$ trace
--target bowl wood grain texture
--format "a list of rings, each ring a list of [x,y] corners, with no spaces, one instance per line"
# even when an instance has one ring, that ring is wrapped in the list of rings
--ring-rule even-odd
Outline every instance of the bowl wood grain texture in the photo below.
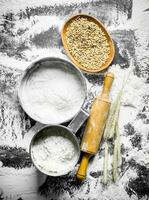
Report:
[[[61,32],[61,36],[63,45],[68,56],[74,64],[82,70],[89,73],[94,73],[99,72],[107,68],[108,68],[112,61],[114,57],[115,53],[115,49],[113,41],[111,37],[104,26],[100,21],[93,17],[89,15],[83,14],[80,14],[73,16],[68,19],[63,26]],[[110,46],[110,53],[108,58],[104,64],[98,68],[96,69],[92,69],[86,68],[78,62],[70,52],[68,46],[67,38],[66,37],[67,27],[75,20],[82,17],[85,18],[89,21],[92,22],[93,22],[98,25],[105,34],[105,35]]]

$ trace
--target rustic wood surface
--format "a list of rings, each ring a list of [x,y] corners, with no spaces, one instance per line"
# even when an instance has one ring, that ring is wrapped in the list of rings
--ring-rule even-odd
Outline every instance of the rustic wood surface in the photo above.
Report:
[[[67,1],[29,0],[31,1],[15,0],[0,0],[0,102],[0,199],[9,200],[67,200],[71,199],[76,200],[125,200],[129,199],[138,200],[149,200],[149,194],[149,113],[149,31],[148,21],[149,17],[149,0],[140,0],[117,0]],[[106,26],[115,42],[116,54],[113,64],[120,67],[122,73],[129,68],[132,62],[135,66],[133,74],[138,81],[143,80],[143,84],[134,91],[134,98],[140,102],[138,107],[130,106],[122,106],[122,115],[121,119],[122,129],[121,135],[122,139],[122,168],[118,179],[116,183],[110,181],[106,187],[101,184],[102,177],[103,147],[101,146],[100,150],[90,163],[86,180],[79,184],[74,177],[74,172],[66,176],[56,178],[52,177],[47,177],[36,170],[31,162],[28,150],[29,142],[38,127],[42,125],[32,120],[25,114],[20,105],[17,96],[17,90],[20,78],[26,68],[33,60],[54,54],[58,56],[61,54],[65,57],[65,52],[62,46],[60,35],[60,28],[67,17],[77,13],[85,13],[90,14],[98,18]],[[94,92],[101,88],[104,75],[100,74],[93,75],[85,74]],[[90,102],[94,95],[92,91],[89,96],[88,103]],[[82,129],[77,134],[79,140]],[[131,116],[132,121],[126,115]]]

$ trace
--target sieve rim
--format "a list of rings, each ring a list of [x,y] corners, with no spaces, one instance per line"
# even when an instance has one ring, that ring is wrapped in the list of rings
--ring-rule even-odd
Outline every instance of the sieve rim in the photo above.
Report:
[[[71,62],[65,59],[60,58],[56,57],[46,57],[39,59],[33,62],[28,66],[20,80],[18,88],[18,97],[20,104],[23,109],[27,114],[29,116],[34,120],[43,124],[47,125],[49,124],[56,125],[65,123],[73,119],[75,115],[79,112],[83,105],[85,101],[87,94],[87,85],[85,76],[83,74],[79,68],[77,67]],[[44,61],[48,61],[53,62],[53,61],[62,62],[64,65],[66,62],[66,66],[64,66],[69,68],[67,69],[70,69],[75,73],[73,74],[77,76],[75,77],[79,77],[81,82],[82,88],[83,88],[82,91],[84,91],[84,98],[81,105],[79,107],[77,111],[70,117],[64,120],[60,120],[56,122],[55,120],[55,122],[43,119],[38,117],[30,111],[30,109],[26,106],[26,102],[23,99],[22,90],[24,83],[29,75],[33,71],[38,67],[37,64]]]
[[[65,126],[61,125],[46,125],[41,128],[39,129],[38,130],[34,136],[32,137],[29,147],[29,151],[32,162],[36,168],[37,169],[44,174],[50,176],[54,176],[54,177],[66,175],[67,174],[74,170],[74,169],[78,162],[80,157],[81,152],[79,143],[77,138],[69,128]],[[51,128],[49,127],[59,127],[64,129],[67,130],[67,131],[69,135],[75,142],[75,145],[74,143],[76,150],[77,148],[77,159],[76,161],[69,169],[62,171],[56,173],[48,172],[47,171],[40,168],[33,158],[33,155],[31,149],[32,151],[32,147],[36,137],[38,137],[36,136],[42,132],[40,131],[42,131],[47,128]]]

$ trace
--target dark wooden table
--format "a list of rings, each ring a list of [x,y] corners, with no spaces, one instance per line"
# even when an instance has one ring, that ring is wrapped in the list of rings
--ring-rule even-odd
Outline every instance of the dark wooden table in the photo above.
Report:
[[[122,1],[118,0],[68,1],[50,1],[46,0],[42,1],[35,1],[9,0],[5,1],[1,0],[0,3],[0,199],[10,200],[67,200],[71,199],[76,200],[125,200],[129,199],[138,200],[149,200],[149,112],[149,27],[148,23],[149,19],[149,1],[145,0],[128,0]],[[120,68],[120,78],[133,64],[134,68],[132,78],[130,82],[128,95],[121,107],[120,124],[122,163],[121,171],[117,182],[113,183],[110,176],[109,184],[105,187],[101,182],[103,173],[103,160],[104,144],[102,144],[98,154],[91,160],[86,180],[79,184],[74,177],[74,172],[66,176],[57,178],[47,177],[36,170],[32,164],[28,151],[29,142],[37,127],[42,126],[27,116],[22,109],[18,101],[17,94],[17,90],[20,78],[23,72],[32,61],[41,57],[53,55],[66,57],[60,38],[60,28],[67,17],[77,13],[85,13],[93,15],[103,22],[109,31],[115,43],[116,51],[116,55],[112,64],[112,69]],[[101,87],[103,79],[103,74],[91,75],[85,74],[91,88],[88,99],[92,99],[94,95]],[[78,139],[80,138],[81,130],[77,133]]]

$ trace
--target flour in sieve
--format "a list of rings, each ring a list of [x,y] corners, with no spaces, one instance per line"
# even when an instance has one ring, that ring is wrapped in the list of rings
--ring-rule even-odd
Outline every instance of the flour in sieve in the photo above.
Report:
[[[38,139],[34,144],[32,147],[32,156],[34,161],[41,170],[45,172],[55,172],[66,171],[72,168],[76,163],[78,159],[78,155],[77,150],[72,141],[66,137],[58,135],[50,135],[52,136],[47,136],[43,138]]]
[[[53,66],[48,67],[48,63],[40,67],[27,78],[27,81],[23,87],[22,92],[22,101],[25,102],[26,108],[34,119],[45,124],[57,123],[56,124],[64,122],[69,120],[78,112],[82,105],[85,97],[85,89],[81,82],[80,77],[76,76],[73,70],[69,70],[65,66],[61,66],[57,67],[57,63]]]

